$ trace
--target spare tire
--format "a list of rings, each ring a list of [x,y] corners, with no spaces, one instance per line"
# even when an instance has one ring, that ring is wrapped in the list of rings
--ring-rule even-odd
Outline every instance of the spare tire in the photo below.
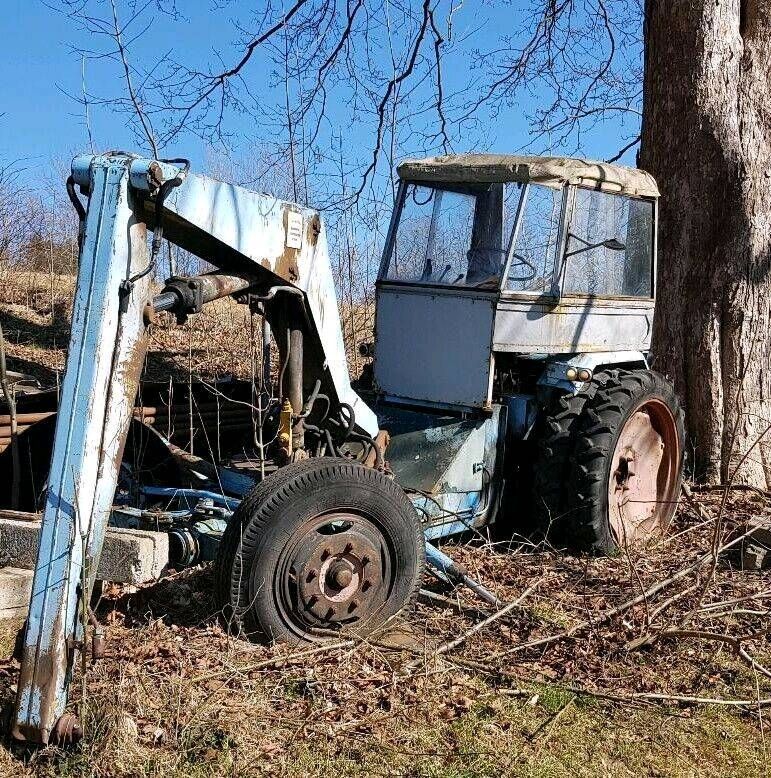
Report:
[[[343,634],[360,635],[371,633],[413,602],[420,585],[425,562],[425,544],[419,517],[402,488],[379,471],[344,459],[327,457],[291,463],[264,480],[247,495],[227,525],[215,563],[215,595],[226,620],[248,639],[298,643],[323,640]]]

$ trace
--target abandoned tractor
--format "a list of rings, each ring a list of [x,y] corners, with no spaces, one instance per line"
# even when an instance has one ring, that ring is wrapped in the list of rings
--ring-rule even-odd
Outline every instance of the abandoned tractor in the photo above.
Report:
[[[299,642],[374,631],[395,616],[417,593],[425,562],[452,582],[465,582],[490,601],[495,600],[436,547],[438,540],[493,525],[498,537],[510,537],[534,521],[542,538],[586,551],[614,553],[665,532],[678,500],[684,445],[682,413],[669,382],[649,368],[648,353],[654,305],[658,187],[640,170],[574,159],[467,154],[405,162],[377,282],[375,338],[364,350],[374,360],[354,386],[350,382],[323,222],[318,212],[188,172],[183,160],[157,161],[114,153],[75,158],[67,189],[81,219],[81,251],[70,346],[43,497],[39,550],[23,647],[14,733],[42,743],[59,735],[75,653],[85,650],[90,590],[99,574],[100,548],[113,527],[162,529],[169,537],[170,563],[178,567],[214,558],[216,598],[229,624],[248,638]],[[146,418],[134,409],[149,327],[162,310],[182,320],[222,297],[233,297],[264,318],[264,342],[277,344],[278,378],[273,377],[273,405],[249,395],[233,402],[264,414],[258,446],[250,424],[242,424],[252,445],[247,465],[226,453],[214,463],[193,456],[151,427],[153,440],[180,466],[158,484],[123,448]],[[162,237],[212,264],[217,270],[199,276],[169,279],[159,295],[150,292]],[[236,440],[240,426],[232,422],[228,437]]]

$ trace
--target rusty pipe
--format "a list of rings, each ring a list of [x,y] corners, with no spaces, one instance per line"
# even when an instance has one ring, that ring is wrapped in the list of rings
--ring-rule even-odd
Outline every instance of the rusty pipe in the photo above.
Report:
[[[18,425],[15,397],[10,388],[6,363],[5,340],[2,326],[0,326],[0,383],[10,414],[12,461],[11,507],[17,510],[19,506],[19,499],[21,471],[18,441]]]
[[[17,425],[30,425],[38,422],[55,415],[56,411],[47,411],[49,412],[27,413],[18,413],[16,416]],[[12,425],[12,418],[8,415],[0,415],[0,429]]]
[[[187,277],[173,277],[168,279],[161,293],[153,298],[153,308],[157,311],[170,311],[182,316],[199,312],[204,304],[239,293],[249,288],[253,282],[251,279],[237,275],[214,272],[197,276]]]

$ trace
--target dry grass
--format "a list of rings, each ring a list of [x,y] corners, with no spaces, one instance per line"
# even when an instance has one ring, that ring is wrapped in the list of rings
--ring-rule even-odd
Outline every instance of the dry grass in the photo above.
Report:
[[[762,775],[768,768],[765,734],[768,709],[753,705],[693,705],[676,698],[696,696],[729,701],[771,698],[771,680],[751,668],[723,643],[691,637],[663,637],[637,649],[630,642],[645,632],[680,624],[689,611],[744,596],[753,596],[751,608],[767,616],[747,615],[735,605],[733,614],[712,618],[718,611],[700,610],[691,624],[695,628],[749,636],[744,645],[760,663],[771,661],[767,615],[771,602],[768,574],[740,572],[722,564],[702,603],[687,589],[705,578],[703,567],[642,604],[605,621],[603,614],[698,558],[709,548],[709,532],[698,527],[705,511],[714,517],[719,495],[706,493],[697,497],[703,515],[684,507],[672,534],[685,533],[634,558],[602,559],[573,557],[547,550],[502,549],[483,542],[449,548],[451,553],[507,603],[534,587],[517,608],[439,657],[435,649],[450,638],[464,635],[479,619],[450,607],[420,605],[396,637],[333,647],[310,655],[297,648],[253,646],[224,634],[214,612],[208,567],[178,573],[131,596],[116,590],[99,607],[100,620],[109,626],[108,654],[88,674],[85,700],[74,685],[73,704],[81,710],[88,735],[74,754],[50,749],[35,753],[11,746],[0,752],[0,771],[17,774],[110,776],[225,775],[592,775]],[[739,493],[731,499],[730,513],[737,518],[771,510],[771,502],[763,495]],[[588,620],[592,623],[569,638],[528,650],[526,644]],[[13,662],[0,665],[0,700],[12,700],[16,670]],[[646,615],[678,592],[686,593],[656,619],[657,629],[646,628]],[[444,592],[459,606],[484,607],[469,591]],[[657,692],[672,697],[660,701],[633,697]],[[427,579],[427,585],[440,592],[437,582]]]

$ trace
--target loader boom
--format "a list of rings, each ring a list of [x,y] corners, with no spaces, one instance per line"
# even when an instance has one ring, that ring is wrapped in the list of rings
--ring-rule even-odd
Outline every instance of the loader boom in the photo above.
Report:
[[[376,416],[351,388],[323,222],[317,212],[198,175],[184,175],[181,167],[116,152],[74,158],[69,189],[73,198],[75,184],[88,196],[88,208],[82,211],[80,259],[68,357],[61,395],[29,615],[24,637],[13,732],[17,738],[44,744],[64,736],[63,714],[75,657],[84,651],[88,603],[108,520],[146,348],[146,323],[153,318],[150,286],[156,257],[148,250],[147,231],[163,227],[163,236],[230,274],[204,276],[205,281],[172,284],[160,300],[168,308],[176,291],[193,289],[189,312],[205,301],[247,290],[261,301],[290,369],[287,392],[301,399],[317,379],[328,397],[353,409],[357,427],[370,436],[379,431]]]

